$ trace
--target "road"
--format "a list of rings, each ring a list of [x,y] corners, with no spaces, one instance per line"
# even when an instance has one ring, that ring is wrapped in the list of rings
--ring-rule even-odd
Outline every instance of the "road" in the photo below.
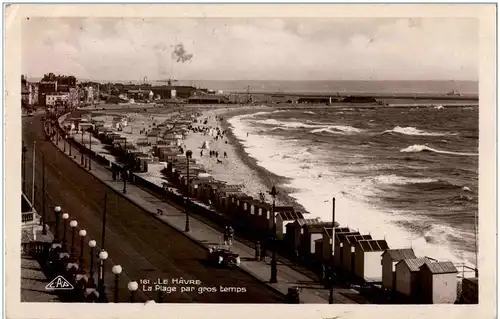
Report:
[[[44,139],[41,115],[23,118],[23,140],[28,150],[26,154],[26,187],[31,190],[33,142],[36,142],[35,189],[35,204],[38,211],[42,213],[42,153],[45,164],[46,198],[45,202],[47,223],[52,230],[55,226],[53,207],[59,205],[70,214],[70,220],[74,219],[78,221],[78,227],[87,230],[84,246],[85,267],[88,268],[89,255],[87,241],[94,238],[101,245],[102,222],[104,203],[104,193],[108,194],[105,250],[110,254],[105,264],[105,281],[108,288],[108,297],[112,298],[112,289],[114,285],[114,276],[111,271],[112,265],[119,264],[124,268],[119,283],[119,302],[125,302],[130,299],[126,284],[131,280],[149,280],[181,278],[201,281],[200,285],[186,285],[195,287],[194,291],[181,293],[179,285],[176,292],[164,295],[164,302],[239,303],[284,303],[283,297],[256,279],[238,269],[221,269],[211,267],[205,264],[207,251],[176,230],[154,218],[148,213],[117,194],[59,151],[49,142]],[[139,291],[136,295],[137,302],[158,298],[158,292],[150,291]],[[220,292],[221,287],[235,287],[245,288],[247,292]],[[199,287],[216,287],[218,292],[210,292],[199,293]],[[81,254],[79,237],[75,248],[77,255]],[[68,239],[71,244],[71,234],[68,229]]]

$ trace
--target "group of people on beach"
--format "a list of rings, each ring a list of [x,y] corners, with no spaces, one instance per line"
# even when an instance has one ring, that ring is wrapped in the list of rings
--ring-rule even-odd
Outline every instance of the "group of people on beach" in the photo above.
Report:
[[[211,157],[215,157],[217,160],[219,156],[219,152],[214,150],[210,150],[209,152],[209,156]],[[227,158],[227,153],[228,152],[224,151],[224,158]],[[200,153],[200,157],[203,157],[203,150],[201,150]]]

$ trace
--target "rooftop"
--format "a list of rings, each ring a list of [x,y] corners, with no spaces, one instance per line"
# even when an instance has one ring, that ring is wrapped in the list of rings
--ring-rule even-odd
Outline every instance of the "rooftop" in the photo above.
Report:
[[[359,235],[349,235],[345,237],[345,240],[348,244],[353,245],[357,242],[361,240],[370,240],[372,239],[371,235],[361,235],[357,234]]]
[[[444,262],[427,262],[423,264],[420,268],[426,267],[433,274],[457,273],[458,272],[456,268],[452,262],[450,261],[446,261]]]
[[[341,242],[344,241],[347,236],[352,235],[360,235],[360,233],[356,231],[357,232],[351,231],[347,231],[349,232],[342,232],[338,233],[336,232],[335,236],[337,241]]]
[[[386,255],[387,254],[392,260],[393,261],[399,261],[403,259],[409,259],[416,258],[416,256],[412,248],[409,248],[405,249],[389,249],[385,251],[382,255]]]
[[[302,213],[301,212],[293,211],[284,211],[286,212],[281,212],[278,214],[282,219],[283,220],[289,221],[293,220],[302,219],[304,218]]]
[[[335,234],[342,233],[350,232],[350,229],[345,227],[338,227],[336,221]],[[332,228],[325,228],[325,233],[328,235],[326,236],[332,237]]]
[[[404,259],[399,262],[398,263],[398,264],[402,263],[406,265],[408,267],[411,272],[417,272],[419,271],[421,266],[425,264],[425,263],[429,261],[427,258],[413,258],[409,259]]]
[[[362,251],[368,252],[373,251],[383,251],[389,248],[388,243],[384,240],[359,240],[357,244],[361,247]]]

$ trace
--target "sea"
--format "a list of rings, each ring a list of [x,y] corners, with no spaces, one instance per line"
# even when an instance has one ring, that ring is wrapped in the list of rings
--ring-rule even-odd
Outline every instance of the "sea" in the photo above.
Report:
[[[332,197],[336,199],[336,219],[340,224],[370,235],[375,239],[385,239],[391,248],[413,248],[417,255],[475,266],[475,228],[478,210],[478,185],[479,107],[445,107],[433,105],[426,106],[361,108],[356,106],[341,106],[280,109],[236,116],[228,120],[234,134],[249,155],[264,169],[284,179],[283,185],[278,185],[308,211],[311,218],[318,217],[325,221],[331,221]],[[433,90],[422,85],[418,92],[428,92]],[[457,88],[444,86],[443,93]],[[390,92],[404,92],[393,86]],[[469,92],[475,93],[472,85]]]

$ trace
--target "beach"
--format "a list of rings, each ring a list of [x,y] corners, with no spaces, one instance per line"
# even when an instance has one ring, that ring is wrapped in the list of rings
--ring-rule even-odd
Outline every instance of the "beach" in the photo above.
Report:
[[[183,142],[183,146],[193,152],[192,157],[208,171],[215,179],[226,182],[229,184],[242,186],[242,191],[258,200],[259,193],[263,192],[266,196],[266,201],[270,202],[272,197],[266,193],[271,189],[273,182],[277,182],[278,177],[258,169],[256,161],[248,156],[245,152],[243,147],[232,133],[231,128],[225,118],[245,114],[252,114],[258,112],[264,112],[274,110],[266,106],[253,106],[251,107],[225,108],[205,109],[197,119],[198,123],[193,123],[193,126],[203,128],[218,128],[225,131],[223,138],[216,140],[213,135],[195,132],[190,132]],[[283,193],[277,200],[277,204],[289,204],[294,201]],[[218,158],[209,155],[210,150],[217,151],[219,154]],[[202,149],[202,145],[207,141],[210,149]],[[225,152],[228,157],[223,157]],[[207,123],[203,124],[206,119]]]
[[[477,116],[477,109],[469,107],[446,108],[422,107],[367,109],[352,107],[272,107],[261,105],[231,107],[190,105],[175,110],[155,109],[143,114],[120,112],[121,116],[127,116],[130,126],[138,126],[134,131],[158,125],[174,116],[183,116],[192,120],[191,128],[180,142],[183,150],[191,150],[193,159],[217,180],[233,185],[240,185],[243,192],[257,199],[264,193],[266,202],[273,201],[268,192],[275,185],[279,193],[276,200],[277,205],[291,205],[307,214],[306,218],[320,218],[324,221],[331,221],[331,199],[336,198],[336,221],[345,226],[387,241],[391,248],[413,247],[417,254],[471,265],[473,258],[473,220],[477,207],[477,142],[477,126],[470,122],[470,127],[459,130],[461,121],[469,121]],[[147,173],[139,174],[159,186],[164,178],[161,170],[166,163],[161,161],[158,165],[150,165]],[[424,118],[440,118],[441,125],[434,127]],[[131,141],[136,141],[141,135],[119,132]],[[442,165],[450,162],[456,163],[454,169]],[[459,118],[457,122],[447,121],[449,117]],[[209,156],[210,151],[218,152],[218,156]]]

